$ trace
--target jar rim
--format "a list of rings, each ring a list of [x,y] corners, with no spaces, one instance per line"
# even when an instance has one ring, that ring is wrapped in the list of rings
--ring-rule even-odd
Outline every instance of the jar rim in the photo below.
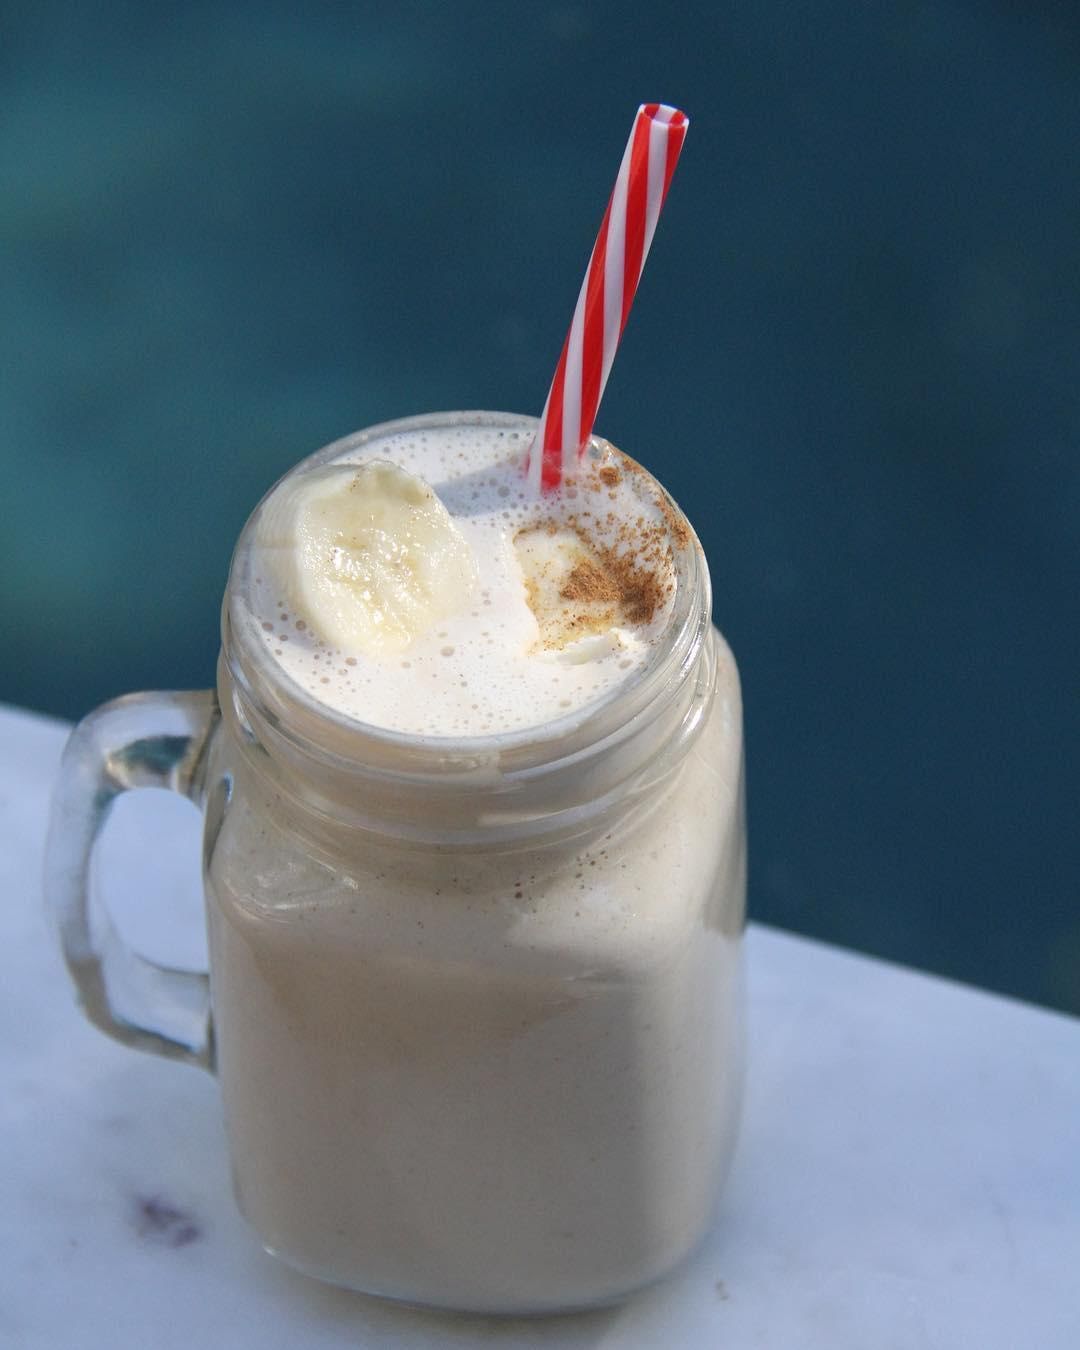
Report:
[[[278,484],[270,488],[248,517],[234,550],[222,610],[222,651],[241,722],[268,725],[296,751],[341,770],[353,767],[406,779],[468,775],[498,763],[500,773],[524,774],[570,760],[601,744],[617,740],[666,690],[676,691],[699,654],[710,624],[711,598],[708,568],[700,542],[681,509],[651,472],[641,468],[650,489],[658,492],[685,531],[686,544],[675,549],[676,583],[672,613],[648,662],[606,696],[554,719],[505,732],[449,736],[403,732],[358,720],[319,701],[272,661],[242,618],[239,580],[258,509]],[[290,468],[284,477],[337,458],[387,436],[413,430],[471,425],[535,429],[539,419],[514,413],[468,410],[421,414],[380,423],[332,441]],[[592,435],[589,442],[599,453],[611,443]]]

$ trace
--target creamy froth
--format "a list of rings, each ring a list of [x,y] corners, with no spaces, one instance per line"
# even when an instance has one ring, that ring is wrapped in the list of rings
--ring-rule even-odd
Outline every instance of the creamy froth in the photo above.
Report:
[[[570,716],[605,702],[647,665],[670,621],[678,573],[678,553],[689,542],[672,528],[671,509],[656,481],[606,442],[594,439],[580,471],[557,493],[532,497],[522,471],[533,424],[445,425],[386,431],[313,466],[301,464],[259,506],[233,581],[242,602],[237,612],[287,678],[337,714],[395,732],[439,738],[510,733]],[[331,557],[331,546],[317,554],[282,533],[280,502],[330,466],[372,465],[389,464],[430,486],[476,566],[461,565],[451,587],[443,583],[435,620],[405,643],[349,645],[349,623],[323,624],[295,570]]]

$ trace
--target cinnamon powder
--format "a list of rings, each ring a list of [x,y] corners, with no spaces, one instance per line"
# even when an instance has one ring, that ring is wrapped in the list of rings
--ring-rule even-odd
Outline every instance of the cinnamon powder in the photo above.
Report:
[[[562,599],[592,605],[610,603],[615,605],[626,622],[634,626],[649,624],[666,597],[667,589],[650,567],[641,565],[633,554],[618,554],[614,549],[594,549],[591,557],[584,558],[575,565],[559,592]]]

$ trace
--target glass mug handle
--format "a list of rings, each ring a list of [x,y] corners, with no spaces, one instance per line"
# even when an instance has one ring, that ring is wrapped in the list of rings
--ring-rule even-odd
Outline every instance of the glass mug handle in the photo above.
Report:
[[[45,894],[84,1013],[97,1027],[124,1044],[214,1069],[208,974],[166,967],[141,956],[121,939],[103,905],[92,904],[90,878],[94,845],[118,795],[142,787],[170,788],[201,806],[205,755],[219,716],[214,691],[135,693],[102,705],[77,724],[65,747],[53,800],[46,851]]]

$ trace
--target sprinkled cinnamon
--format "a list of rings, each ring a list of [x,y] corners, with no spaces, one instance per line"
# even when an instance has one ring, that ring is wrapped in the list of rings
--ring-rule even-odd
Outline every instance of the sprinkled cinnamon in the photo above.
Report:
[[[663,522],[642,528],[624,524],[611,545],[597,543],[594,534],[579,520],[573,517],[560,524],[546,520],[519,532],[514,541],[522,561],[527,600],[539,624],[542,645],[557,650],[582,636],[606,632],[615,627],[636,627],[649,625],[670,595],[672,554]],[[553,541],[547,553],[535,553],[536,542],[544,537]]]
[[[578,475],[578,488],[585,494],[580,511],[538,520],[516,533],[514,541],[520,564],[528,602],[538,623],[540,646],[556,651],[582,638],[651,625],[670,600],[676,585],[676,551],[690,544],[692,537],[676,508],[639,465],[610,446],[601,460],[583,463]],[[614,499],[627,474],[641,479],[641,506],[647,497],[651,508],[628,518],[612,509],[601,509],[601,497]]]
[[[649,493],[656,505],[663,515],[673,544],[680,549],[688,546],[691,540],[691,533],[685,520],[674,506],[667,494],[661,489],[654,489]],[[621,451],[613,451],[618,457],[624,471],[643,479],[652,487],[652,481],[644,467]],[[597,470],[597,476],[605,485],[609,484],[608,471],[618,473],[614,466],[606,465]]]
[[[559,593],[563,599],[588,603],[621,601],[620,591],[614,579],[600,566],[590,558],[584,558],[574,566]]]
[[[618,589],[620,607],[631,625],[645,625],[651,622],[670,591],[670,584],[665,584],[649,565],[638,566],[632,555],[619,555],[607,550],[604,557],[609,577]]]

